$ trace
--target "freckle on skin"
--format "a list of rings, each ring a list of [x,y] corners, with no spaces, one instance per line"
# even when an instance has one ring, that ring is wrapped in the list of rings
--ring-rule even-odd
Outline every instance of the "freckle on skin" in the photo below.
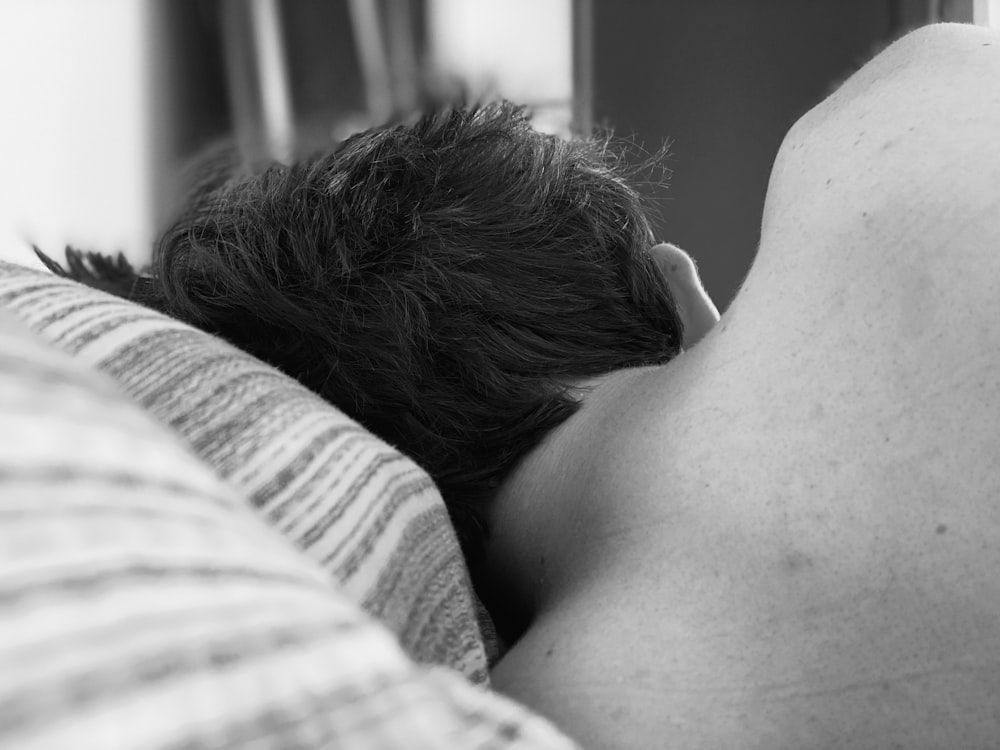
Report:
[[[801,570],[813,566],[813,561],[811,557],[804,553],[795,551],[788,554],[782,559],[782,566],[787,573],[796,573]]]

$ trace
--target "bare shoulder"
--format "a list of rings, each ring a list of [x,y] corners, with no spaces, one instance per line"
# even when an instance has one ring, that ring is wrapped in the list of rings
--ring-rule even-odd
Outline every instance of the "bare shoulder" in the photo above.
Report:
[[[909,123],[954,123],[973,113],[979,118],[1000,116],[1000,33],[994,30],[965,24],[935,24],[913,31],[892,44],[862,67],[830,96],[802,117],[789,134],[788,144],[798,144],[818,134],[826,138],[832,125],[838,121],[874,116],[878,119],[903,119]]]
[[[772,171],[762,228],[762,245],[808,248],[809,261],[835,279],[853,278],[852,269],[863,268],[868,275],[890,261],[937,261],[946,252],[954,267],[977,268],[1000,279],[1000,137],[1000,33],[969,25],[945,24],[925,27],[896,42],[849,78],[837,91],[802,117],[786,136]]]
[[[965,197],[972,193],[1000,193],[1000,68],[1000,34],[988,29],[960,24],[943,24],[922,28],[897,41],[850,77],[838,90],[803,116],[788,133],[776,160],[769,197],[770,217],[780,213],[799,197],[822,202],[812,207],[830,209],[832,200],[872,202],[905,194],[906,200],[936,200],[935,209],[958,201],[957,190]]]

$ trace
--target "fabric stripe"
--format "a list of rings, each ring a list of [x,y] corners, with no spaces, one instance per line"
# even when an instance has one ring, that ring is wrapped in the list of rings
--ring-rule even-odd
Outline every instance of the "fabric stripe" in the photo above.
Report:
[[[160,643],[145,653],[121,655],[122,663],[106,663],[96,670],[89,663],[86,668],[76,673],[56,672],[52,677],[21,685],[21,689],[0,702],[0,725],[14,731],[23,730],[28,725],[49,720],[52,710],[44,696],[63,695],[75,710],[86,710],[94,703],[115,702],[120,694],[137,691],[146,683],[180,680],[203,671],[229,668],[243,661],[251,661],[291,648],[302,648],[335,635],[342,636],[362,627],[361,622],[316,622],[307,627],[300,623],[237,637],[220,629],[212,638],[198,638],[194,649],[180,635],[177,646],[166,650]],[[183,634],[183,626],[190,625],[190,618],[184,618],[174,632]]]
[[[125,470],[119,470],[113,473],[105,473],[90,467],[73,466],[45,467],[6,466],[0,468],[0,480],[6,483],[21,482],[36,482],[44,484],[56,482],[80,482],[95,481],[106,485],[129,489],[140,486],[168,493],[184,494],[192,489],[181,481],[157,480],[149,480],[136,473]],[[219,504],[223,504],[223,500],[216,500]]]

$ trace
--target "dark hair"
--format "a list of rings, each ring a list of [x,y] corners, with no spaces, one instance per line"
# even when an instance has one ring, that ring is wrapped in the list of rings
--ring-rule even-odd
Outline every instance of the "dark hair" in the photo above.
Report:
[[[153,306],[218,335],[286,372],[423,465],[441,490],[467,554],[479,549],[483,508],[515,463],[579,407],[569,388],[574,380],[628,367],[662,363],[678,353],[683,332],[675,304],[648,251],[654,240],[638,194],[626,183],[624,163],[606,140],[568,140],[534,131],[524,110],[506,103],[436,111],[411,124],[357,134],[332,151],[287,166],[275,165],[256,175],[211,180],[161,241],[152,266],[160,295]]]

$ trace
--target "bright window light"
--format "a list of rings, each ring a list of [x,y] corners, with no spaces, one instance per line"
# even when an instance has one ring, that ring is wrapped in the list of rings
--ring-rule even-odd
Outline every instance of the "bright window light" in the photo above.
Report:
[[[430,0],[428,4],[428,21],[431,62],[438,71],[461,78],[474,96],[502,97],[531,106],[539,113],[535,123],[541,127],[540,119],[569,119],[572,95],[572,39],[571,0]],[[563,123],[557,122],[554,127],[562,127]]]

